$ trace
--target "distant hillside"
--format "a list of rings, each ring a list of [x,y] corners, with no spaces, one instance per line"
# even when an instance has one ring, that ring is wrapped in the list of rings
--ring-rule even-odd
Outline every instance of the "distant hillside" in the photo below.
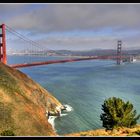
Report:
[[[116,50],[110,49],[98,49],[100,50],[95,50],[83,51],[79,51],[65,50],[51,50],[46,52],[46,53],[56,55],[64,55],[79,56],[94,56],[99,55],[97,56],[102,55],[116,55],[117,51],[116,53]],[[140,49],[136,49],[138,50],[122,50],[122,53],[125,54],[139,55],[140,53]]]
[[[79,50],[47,50],[35,52],[31,51],[31,52],[29,51],[25,53],[26,52],[22,51],[12,54],[11,52],[11,55],[22,55],[20,54],[24,55],[22,54],[27,55],[42,55],[57,56],[94,56],[109,55],[115,55],[117,54],[117,50],[113,49],[96,49],[92,50],[81,50],[83,51]],[[126,50],[122,48],[122,54],[136,55],[140,55],[140,49],[135,49],[129,50],[131,49]]]
[[[60,102],[47,91],[34,81],[26,75],[19,71],[20,70],[13,69],[1,63],[0,64],[0,132],[8,129],[13,130],[16,135],[23,136],[49,136],[56,135],[56,134],[52,128],[52,127],[48,122],[46,115],[46,111],[52,109],[52,105],[54,107],[58,106],[62,106]]]

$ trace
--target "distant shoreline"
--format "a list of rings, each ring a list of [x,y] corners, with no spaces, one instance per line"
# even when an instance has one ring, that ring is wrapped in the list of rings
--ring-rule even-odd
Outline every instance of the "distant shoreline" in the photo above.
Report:
[[[45,56],[50,57],[65,57],[78,58],[83,58],[94,57],[92,56],[72,56],[58,55],[45,55],[47,56],[43,55],[28,55],[14,54],[8,54],[8,56],[34,56],[39,57],[37,56],[41,57],[42,56],[47,57]]]

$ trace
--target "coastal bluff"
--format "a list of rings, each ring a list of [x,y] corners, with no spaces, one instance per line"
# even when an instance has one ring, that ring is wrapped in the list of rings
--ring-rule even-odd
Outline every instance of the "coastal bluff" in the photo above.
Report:
[[[18,136],[55,136],[57,135],[48,121],[48,119],[45,112],[52,111],[56,112],[55,108],[62,107],[62,104],[46,90],[28,76],[20,71],[16,69],[14,69],[2,63],[0,63],[0,132],[4,131],[5,130],[11,130]]]

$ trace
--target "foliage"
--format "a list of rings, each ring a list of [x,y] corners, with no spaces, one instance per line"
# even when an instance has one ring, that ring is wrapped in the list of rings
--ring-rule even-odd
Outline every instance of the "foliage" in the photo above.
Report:
[[[103,113],[100,116],[101,121],[103,121],[103,127],[107,128],[105,129],[107,130],[111,130],[115,128],[122,127],[130,127],[128,128],[135,126],[137,122],[137,121],[140,117],[140,115],[136,116],[136,110],[133,110],[133,105],[128,101],[125,103],[122,99],[114,97],[110,98],[109,98],[105,100],[103,105],[102,106]]]
[[[140,130],[137,130],[135,133],[138,135],[140,135]]]
[[[3,131],[2,131],[0,135],[3,136],[16,136],[14,132],[11,130],[5,130]]]

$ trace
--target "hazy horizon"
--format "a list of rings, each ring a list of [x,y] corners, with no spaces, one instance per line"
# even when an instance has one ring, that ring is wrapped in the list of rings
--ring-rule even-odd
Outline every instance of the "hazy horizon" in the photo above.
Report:
[[[35,3],[29,4],[16,4],[0,4],[0,24],[4,23],[26,37],[40,44],[44,48],[55,50],[81,50],[104,49],[115,49],[117,45],[117,40],[123,40],[123,45],[122,43],[123,48],[129,48],[133,49],[136,48],[140,48],[140,42],[139,38],[140,34],[140,4],[79,4],[33,4]],[[23,43],[22,43],[10,34],[7,31],[7,49],[20,48],[18,47],[22,48]]]

